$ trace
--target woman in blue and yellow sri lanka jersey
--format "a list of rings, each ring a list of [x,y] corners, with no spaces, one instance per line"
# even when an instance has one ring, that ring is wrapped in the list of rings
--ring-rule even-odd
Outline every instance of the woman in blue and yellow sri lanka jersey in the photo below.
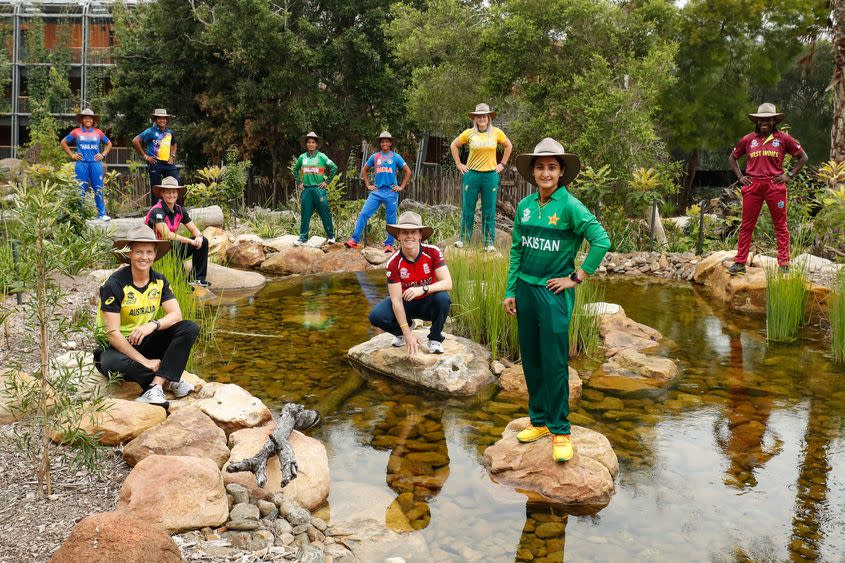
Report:
[[[480,103],[468,115],[474,122],[474,127],[465,130],[451,142],[450,150],[456,166],[463,175],[462,186],[462,211],[460,239],[454,243],[456,247],[461,247],[472,238],[476,204],[480,194],[482,221],[482,239],[485,250],[491,253],[494,249],[495,235],[496,201],[500,178],[499,174],[504,170],[512,151],[512,144],[503,131],[491,124],[497,114],[484,103]],[[459,147],[469,144],[469,156],[466,165],[460,162]],[[503,146],[504,150],[501,162],[497,163],[496,152],[499,145]]]
[[[179,170],[175,163],[177,145],[173,131],[168,126],[169,120],[175,116],[168,113],[166,109],[156,108],[152,115],[154,124],[140,133],[132,139],[133,147],[147,163],[151,190],[150,194],[150,206],[155,205],[157,199],[152,191],[153,186],[160,185],[163,178],[169,176],[179,180]]]

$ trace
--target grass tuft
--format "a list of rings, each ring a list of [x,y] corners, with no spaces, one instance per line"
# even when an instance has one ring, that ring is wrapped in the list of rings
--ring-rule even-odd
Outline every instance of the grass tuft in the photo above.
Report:
[[[767,285],[766,306],[766,325],[767,337],[768,341],[787,342],[795,340],[799,328],[804,322],[808,295],[804,275],[804,269],[796,265],[792,265],[789,271],[785,273],[780,272],[777,268],[766,268]]]
[[[841,363],[845,363],[845,269],[840,269],[833,286],[829,313],[830,317],[831,335],[831,348],[833,356],[835,362]]]

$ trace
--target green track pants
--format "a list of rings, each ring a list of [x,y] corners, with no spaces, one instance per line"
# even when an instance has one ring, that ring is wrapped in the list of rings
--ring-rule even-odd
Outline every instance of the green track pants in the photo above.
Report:
[[[499,175],[495,170],[482,172],[470,170],[463,177],[461,235],[461,240],[467,242],[472,238],[476,205],[480,193],[481,199],[482,229],[483,246],[493,245],[495,238],[496,201],[499,182]]]
[[[520,353],[529,396],[529,416],[533,426],[546,426],[553,434],[570,434],[569,412],[568,351],[568,335],[571,313],[574,303],[574,293],[572,288],[555,295],[544,286],[532,285],[520,280],[516,286],[516,298]]]
[[[303,190],[301,197],[301,218],[300,239],[307,240],[309,236],[310,221],[315,209],[320,217],[328,238],[334,238],[335,235],[327,197],[327,193],[326,189],[315,186],[306,186]]]

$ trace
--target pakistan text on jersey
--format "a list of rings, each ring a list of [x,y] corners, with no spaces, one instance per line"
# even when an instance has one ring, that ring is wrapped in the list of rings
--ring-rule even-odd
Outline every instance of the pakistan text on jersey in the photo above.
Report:
[[[128,312],[129,316],[135,316],[153,313],[159,308],[155,305],[149,305],[149,306],[132,309]]]
[[[554,240],[550,241],[543,238],[522,235],[522,245],[536,250],[549,251],[560,252],[560,240]]]

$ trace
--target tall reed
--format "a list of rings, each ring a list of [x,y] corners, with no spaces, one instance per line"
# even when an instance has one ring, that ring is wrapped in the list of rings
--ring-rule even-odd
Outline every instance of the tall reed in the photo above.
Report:
[[[190,283],[190,278],[184,267],[184,260],[171,251],[154,264],[154,269],[165,276],[179,304],[184,319],[196,322],[200,328],[200,335],[191,352],[187,369],[192,369],[194,359],[198,351],[202,353],[214,345],[214,331],[220,309],[201,303],[194,293],[194,288]]]
[[[804,269],[794,264],[788,272],[784,273],[775,268],[767,268],[766,273],[767,286],[766,303],[766,321],[767,339],[771,341],[787,342],[795,340],[799,328],[804,322],[808,293],[805,283]]]
[[[453,283],[453,288],[451,293],[453,326],[456,333],[490,347],[493,357],[508,357],[514,359],[518,358],[519,348],[516,320],[505,313],[502,305],[507,281],[508,259],[498,255],[484,254],[467,250],[450,254],[449,259],[449,268]]]
[[[841,363],[845,363],[845,269],[840,269],[833,287],[829,312],[831,331],[831,345],[834,361]]]
[[[591,356],[598,348],[601,342],[600,331],[600,317],[595,308],[587,306],[604,300],[604,288],[590,278],[575,288],[575,299],[569,327],[569,354],[571,358],[580,355]]]

